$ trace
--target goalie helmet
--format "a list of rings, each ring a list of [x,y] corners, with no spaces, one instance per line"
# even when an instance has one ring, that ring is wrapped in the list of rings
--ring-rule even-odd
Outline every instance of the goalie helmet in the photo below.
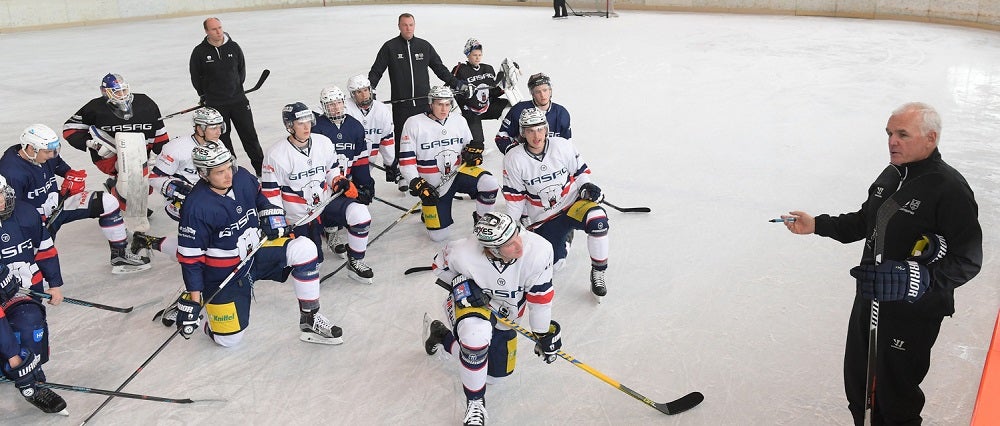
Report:
[[[203,107],[194,111],[192,120],[194,126],[201,127],[204,131],[208,126],[222,125],[222,132],[225,133],[226,129],[224,118],[218,111],[213,108],[207,107]]]
[[[483,48],[481,43],[477,39],[473,38],[469,38],[466,43],[463,51],[466,57],[467,57],[471,54],[473,50],[482,50]]]
[[[529,90],[530,91],[536,87],[542,85],[548,85],[551,89],[551,81],[549,77],[543,73],[537,73],[530,76],[527,83]]]
[[[198,173],[203,179],[207,179],[209,173],[212,169],[230,162],[235,171],[235,157],[225,146],[214,141],[210,141],[206,144],[197,146],[192,150],[192,161]]]
[[[292,133],[292,126],[295,121],[309,121],[311,125],[315,125],[315,117],[310,109],[303,102],[297,102],[292,104],[287,104],[282,111],[282,118],[285,126],[289,133]]]
[[[524,129],[543,125],[547,126],[547,119],[544,111],[536,108],[530,108],[523,110],[519,118],[519,128]]]
[[[133,97],[129,85],[121,75],[112,73],[104,76],[100,87],[102,95],[108,104],[114,107],[113,111],[115,115],[122,119],[127,120],[132,117],[132,105]]]
[[[434,100],[445,99],[449,100],[454,108],[455,102],[453,93],[451,89],[445,86],[433,86],[430,90],[428,94],[429,104],[433,104]]]
[[[346,99],[342,90],[336,86],[331,86],[326,88],[322,89],[320,96],[320,102],[321,108],[326,116],[332,121],[344,120],[346,109],[344,103]]]
[[[347,83],[347,88],[352,97],[357,105],[362,108],[368,108],[373,102],[373,95],[371,92],[371,84],[369,79],[364,75],[361,74],[350,77]],[[358,100],[358,92],[366,88],[370,90],[366,99]]]
[[[504,213],[494,212],[488,212],[483,215],[476,224],[474,228],[474,233],[479,243],[496,257],[500,257],[499,252],[500,247],[506,244],[518,234],[520,225],[510,216]]]
[[[13,188],[8,185],[6,178],[0,175],[0,193],[2,193],[4,204],[2,209],[0,209],[0,220],[4,220],[8,219],[12,216],[14,209],[16,196]]]

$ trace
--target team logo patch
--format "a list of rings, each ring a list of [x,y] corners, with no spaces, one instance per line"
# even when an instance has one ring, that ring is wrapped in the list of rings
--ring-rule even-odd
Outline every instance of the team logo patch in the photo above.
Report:
[[[912,199],[902,206],[901,210],[910,214],[915,214],[916,210],[920,207],[921,201],[917,199]]]
[[[33,338],[34,342],[38,343],[41,342],[44,336],[44,329],[38,329],[33,331]]]
[[[498,278],[497,283],[499,286],[503,287],[506,285],[506,281],[503,277],[499,277],[501,278]]]
[[[0,241],[4,242],[5,243],[9,242],[11,238],[9,235],[10,234],[3,233],[5,234],[0,235]]]
[[[340,133],[337,134],[337,139],[340,140],[344,139],[343,138],[343,135]]]
[[[875,192],[874,196],[878,198],[882,198],[883,189],[885,189],[882,187],[877,187],[875,191]]]
[[[447,135],[447,131],[446,129],[442,129],[442,135]]]
[[[424,54],[422,53],[418,53],[414,54],[414,59],[418,61],[425,59],[424,58]]]
[[[403,54],[399,53],[398,55],[397,53],[397,59],[402,59],[404,58]]]
[[[243,210],[242,206],[237,205],[239,206],[236,207],[236,211],[238,214],[242,214]]]

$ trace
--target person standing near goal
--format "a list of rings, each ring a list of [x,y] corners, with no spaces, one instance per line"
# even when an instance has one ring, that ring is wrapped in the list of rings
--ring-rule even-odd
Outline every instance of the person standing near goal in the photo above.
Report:
[[[561,346],[560,325],[551,318],[554,289],[552,283],[552,250],[549,244],[536,234],[521,231],[519,223],[504,213],[488,212],[475,225],[472,237],[450,242],[434,257],[434,270],[439,280],[450,284],[451,294],[445,303],[450,315],[447,321],[455,331],[451,331],[442,321],[434,320],[424,326],[424,347],[428,355],[436,354],[441,344],[445,351],[460,359],[460,376],[467,402],[467,410],[463,421],[465,425],[484,425],[488,416],[485,405],[486,385],[496,383],[513,373],[516,361],[516,346],[517,332],[492,317],[496,313],[513,322],[521,320],[527,308],[529,326],[536,338],[535,353],[547,363],[553,363]]]

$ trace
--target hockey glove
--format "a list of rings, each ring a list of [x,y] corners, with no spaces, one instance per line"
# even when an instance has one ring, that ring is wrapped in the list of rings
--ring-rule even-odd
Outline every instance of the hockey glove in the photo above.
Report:
[[[5,304],[16,296],[21,286],[21,279],[5,264],[0,264],[0,305]]]
[[[274,240],[288,234],[287,226],[288,227],[283,209],[277,208],[271,208],[269,209],[264,209],[259,212],[261,230],[269,240]]]
[[[115,156],[117,152],[114,138],[104,131],[92,125],[88,130],[92,138],[85,143],[91,149],[96,152],[99,157],[103,159],[107,159]]]
[[[358,192],[355,184],[345,177],[340,175],[334,175],[330,180],[329,184],[334,193],[342,193],[345,197],[353,199],[357,198]]]
[[[579,198],[599,203],[603,198],[602,192],[600,188],[596,185],[592,183],[588,182],[581,185],[579,192]]]
[[[927,268],[914,261],[905,261],[887,260],[878,265],[865,265],[857,266],[851,269],[851,275],[856,278],[858,290],[864,298],[890,302],[904,300],[911,303],[915,302],[926,292],[930,278]]]
[[[555,361],[558,356],[557,351],[561,349],[561,337],[560,335],[561,327],[556,321],[552,320],[546,333],[536,334],[536,343],[534,351],[536,355],[540,356],[547,363],[551,363]]]
[[[164,183],[161,189],[161,193],[166,199],[172,203],[181,203],[183,201],[193,188],[191,184],[181,179],[170,179]]]
[[[907,260],[912,260],[924,265],[929,265],[943,258],[947,252],[947,244],[945,238],[939,234],[922,234],[920,241],[916,242],[911,253],[913,255]]]
[[[60,190],[60,197],[65,198],[76,194],[82,192],[86,189],[86,180],[87,174],[85,170],[70,170],[66,172]]]
[[[419,197],[423,205],[428,206],[436,205],[439,197],[436,188],[424,179],[425,178],[417,177],[412,179],[409,185],[409,190],[411,195]]]
[[[480,141],[473,141],[464,147],[461,153],[462,160],[465,165],[469,167],[473,167],[481,165],[483,163],[484,143]]]
[[[390,165],[385,165],[385,181],[391,183],[396,183],[401,177],[398,167]]]
[[[177,313],[176,324],[181,335],[187,339],[200,327],[200,315],[201,307],[200,303],[189,299],[189,294],[185,293],[177,299]]]
[[[370,204],[373,200],[374,195],[375,191],[373,184],[367,185],[362,184],[360,185],[356,185],[357,191],[357,196],[355,199],[356,202],[366,205]]]
[[[479,308],[489,305],[489,298],[474,281],[459,274],[452,282],[453,295],[455,304],[461,308]]]
[[[18,366],[10,366],[9,362],[5,362],[3,368],[4,375],[14,383],[24,397],[30,397],[34,394],[35,388],[35,383],[39,380],[37,373],[42,364],[40,355],[32,353],[30,349],[26,348],[21,348],[19,354],[21,361]]]
[[[455,94],[461,97],[461,98],[470,99],[473,97],[473,90],[472,86],[464,82],[460,82],[455,92]]]

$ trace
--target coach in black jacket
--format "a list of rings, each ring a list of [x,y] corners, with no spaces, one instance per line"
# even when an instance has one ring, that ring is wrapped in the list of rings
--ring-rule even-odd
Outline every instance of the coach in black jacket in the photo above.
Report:
[[[456,90],[463,89],[463,84],[451,74],[431,44],[425,40],[414,36],[415,20],[412,14],[404,13],[398,17],[399,35],[385,42],[379,51],[368,75],[372,89],[376,87],[384,72],[388,68],[391,87],[391,96],[394,126],[396,158],[398,162],[401,132],[406,119],[411,116],[429,111],[429,103],[426,97],[430,89],[428,68],[433,71],[438,78]],[[386,181],[395,182],[401,179],[398,170],[398,164],[386,167]]]
[[[205,20],[203,24],[206,35],[205,39],[193,49],[189,65],[192,84],[198,94],[203,105],[216,109],[223,116],[226,125],[220,139],[230,151],[234,152],[230,134],[232,127],[236,128],[245,151],[258,177],[262,173],[263,152],[255,129],[252,112],[243,87],[246,75],[244,55],[240,46],[223,31],[221,21],[217,18],[212,17]]]
[[[894,111],[886,126],[891,163],[868,189],[868,197],[859,211],[836,216],[820,215],[814,218],[804,212],[794,211],[784,217],[789,230],[797,234],[815,233],[845,243],[866,239],[861,264],[850,271],[856,280],[857,288],[849,323],[844,363],[845,389],[855,425],[864,423],[868,385],[869,327],[872,310],[876,310],[877,337],[874,370],[874,403],[871,409],[872,424],[920,424],[925,397],[919,386],[929,369],[931,349],[938,335],[943,318],[954,313],[954,290],[977,275],[982,265],[982,230],[978,220],[978,207],[972,190],[962,175],[943,161],[937,147],[941,127],[939,114],[927,104],[908,103]]]

